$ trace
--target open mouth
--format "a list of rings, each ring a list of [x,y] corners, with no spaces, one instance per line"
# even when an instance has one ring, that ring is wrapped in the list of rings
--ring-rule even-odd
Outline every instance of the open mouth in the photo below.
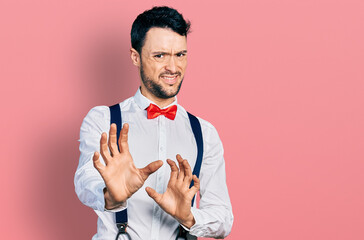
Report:
[[[177,74],[175,75],[162,75],[161,77],[164,81],[165,83],[170,84],[175,84],[177,81],[179,75]]]

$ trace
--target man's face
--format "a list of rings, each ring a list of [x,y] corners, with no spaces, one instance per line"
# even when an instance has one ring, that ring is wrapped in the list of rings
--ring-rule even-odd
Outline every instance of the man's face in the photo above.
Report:
[[[155,97],[163,99],[167,99],[173,97],[178,93],[182,83],[186,67],[187,67],[187,44],[186,37],[178,34],[169,29],[163,28],[152,28],[147,32],[144,45],[141,52],[140,70],[140,74],[142,81],[141,89],[144,94],[149,95],[151,94]]]

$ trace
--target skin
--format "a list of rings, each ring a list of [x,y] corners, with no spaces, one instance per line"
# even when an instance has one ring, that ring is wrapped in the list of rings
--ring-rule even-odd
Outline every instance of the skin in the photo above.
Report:
[[[152,28],[147,32],[145,42],[140,55],[133,47],[130,51],[133,64],[138,67],[141,75],[141,93],[162,108],[169,105],[175,100],[175,96],[178,92],[182,82],[187,65],[187,44],[186,37],[178,34],[169,29],[163,28]],[[104,190],[105,204],[105,209],[113,209],[120,206],[138,190],[142,187],[145,181],[148,177],[162,166],[163,162],[160,160],[152,162],[145,167],[139,169],[135,167],[132,157],[129,151],[128,140],[128,133],[129,127],[127,123],[123,126],[120,134],[119,143],[120,151],[118,150],[116,142],[116,124],[110,125],[109,140],[106,133],[102,133],[100,141],[100,153],[95,152],[93,158],[94,166],[102,176],[106,186]],[[191,168],[187,161],[177,154],[178,168],[174,161],[166,159],[171,169],[170,179],[168,183],[166,191],[162,194],[157,193],[154,189],[148,187],[145,189],[148,195],[166,212],[172,216],[183,225],[190,229],[196,222],[191,212],[191,202],[194,195],[198,192],[200,185],[200,181],[196,176],[192,174]],[[101,153],[106,165],[101,164],[99,157]],[[195,185],[189,188],[192,178]],[[155,91],[156,85],[160,92]]]
[[[172,103],[175,99],[174,97],[178,92],[179,87],[183,79],[187,64],[187,38],[178,34],[169,29],[161,28],[152,28],[147,32],[145,42],[140,55],[133,47],[130,51],[133,64],[139,68],[139,71],[142,67],[145,76],[161,87],[170,97],[168,98],[162,98],[155,95],[141,79],[141,93],[146,97],[156,103],[160,107],[162,108]],[[173,83],[167,81],[164,77],[176,77]]]

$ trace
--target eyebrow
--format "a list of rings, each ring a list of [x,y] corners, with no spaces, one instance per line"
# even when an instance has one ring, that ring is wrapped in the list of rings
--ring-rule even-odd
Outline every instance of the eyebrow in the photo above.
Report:
[[[169,52],[161,51],[156,51],[151,53],[152,55],[165,54],[169,54]],[[175,53],[177,54],[182,53],[186,54],[187,52],[187,50],[182,50]]]

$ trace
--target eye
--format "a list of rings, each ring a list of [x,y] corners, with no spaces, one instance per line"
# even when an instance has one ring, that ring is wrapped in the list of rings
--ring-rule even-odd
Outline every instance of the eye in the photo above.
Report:
[[[180,52],[181,53],[177,53],[176,56],[178,57],[182,57],[186,55],[186,53]]]
[[[158,54],[153,56],[156,58],[163,58],[164,56],[164,54]]]

